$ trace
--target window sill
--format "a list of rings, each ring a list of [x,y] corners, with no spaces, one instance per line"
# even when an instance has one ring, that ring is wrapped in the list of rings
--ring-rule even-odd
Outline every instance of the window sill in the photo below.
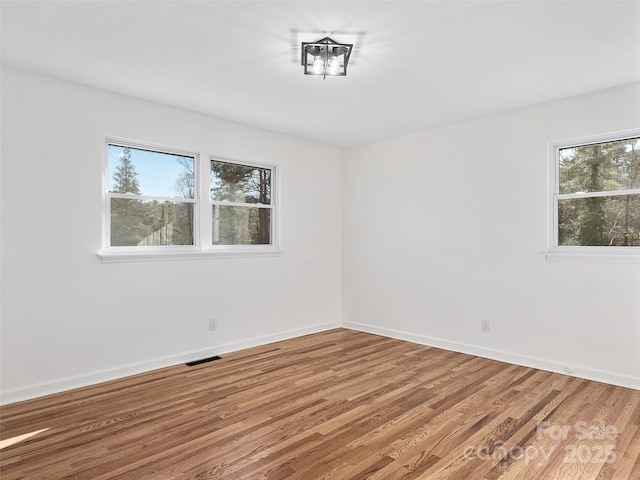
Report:
[[[280,256],[282,252],[278,249],[274,248],[264,248],[260,249],[227,249],[199,251],[165,252],[112,252],[108,252],[98,253],[101,263],[153,262],[160,261],[172,261],[213,259],[230,258],[247,258]]]
[[[640,264],[640,254],[635,252],[618,254],[592,253],[587,253],[579,252],[574,253],[562,252],[548,252],[544,254],[547,262],[558,262],[581,263],[598,263],[621,264]]]

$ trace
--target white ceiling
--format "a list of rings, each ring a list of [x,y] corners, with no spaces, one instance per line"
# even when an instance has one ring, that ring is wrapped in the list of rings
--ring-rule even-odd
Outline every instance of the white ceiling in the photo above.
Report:
[[[349,147],[389,137],[640,80],[640,2],[636,1],[319,1],[115,1],[1,1],[2,65],[183,108],[216,117],[341,147]],[[327,35],[339,42],[355,44],[347,76],[330,78],[304,76],[300,64],[300,42],[317,40]]]

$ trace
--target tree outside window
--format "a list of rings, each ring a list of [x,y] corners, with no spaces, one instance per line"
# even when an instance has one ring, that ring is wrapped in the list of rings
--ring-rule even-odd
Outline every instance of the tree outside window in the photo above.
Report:
[[[556,148],[556,169],[557,179],[554,197],[556,204],[556,217],[557,247],[640,247],[640,136],[634,136],[602,142],[563,146]]]
[[[108,194],[109,200],[109,247],[135,247],[189,245],[194,245],[194,228],[195,200],[193,187],[195,158],[114,144],[108,144],[110,182]]]

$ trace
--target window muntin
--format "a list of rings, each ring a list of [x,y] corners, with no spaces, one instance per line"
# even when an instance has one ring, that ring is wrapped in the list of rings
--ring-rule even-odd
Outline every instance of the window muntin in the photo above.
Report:
[[[197,155],[180,152],[161,151],[122,143],[107,142],[108,173],[106,245],[107,249],[132,250],[139,251],[154,248],[170,248],[178,246],[195,246],[197,242],[195,227],[197,211],[196,190]]]
[[[222,245],[232,246],[253,245],[274,245],[274,221],[272,192],[275,166],[249,165],[215,158],[211,158],[210,190],[211,216],[212,233],[211,238],[211,244],[215,246]]]
[[[554,149],[553,230],[553,249],[565,250],[599,251],[609,253],[638,253],[640,245],[640,131],[624,135],[615,135],[579,142],[568,142],[554,145]]]

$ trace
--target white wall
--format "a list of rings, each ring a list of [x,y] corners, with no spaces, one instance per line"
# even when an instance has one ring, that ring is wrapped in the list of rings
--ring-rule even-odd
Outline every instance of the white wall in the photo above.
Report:
[[[340,326],[341,289],[341,150],[85,87],[10,70],[2,70],[2,263],[1,372],[2,402],[10,402],[201,357]],[[281,256],[102,264],[97,255],[101,245],[102,168],[104,136],[148,142],[280,166],[281,192]],[[208,318],[218,316],[218,331],[208,332]]]
[[[343,326],[559,372],[570,365],[578,376],[640,388],[640,263],[549,263],[543,254],[548,246],[548,202],[549,142],[640,127],[640,83],[608,90],[383,141],[344,152],[343,167]],[[481,318],[490,320],[491,334],[480,333]]]
[[[172,108],[12,70],[2,70],[2,238],[1,373],[2,403],[7,403],[193,359],[343,325],[347,327],[560,372],[569,364],[579,376],[640,388],[640,268],[639,264],[548,263],[543,254],[547,247],[548,142],[640,127],[640,83],[401,137],[342,152],[337,149]],[[280,165],[282,191],[281,257],[211,259],[136,263],[100,263],[102,154],[104,136],[124,138]],[[207,319],[218,316],[219,331],[209,333]],[[492,334],[480,333],[481,318],[491,321]]]

